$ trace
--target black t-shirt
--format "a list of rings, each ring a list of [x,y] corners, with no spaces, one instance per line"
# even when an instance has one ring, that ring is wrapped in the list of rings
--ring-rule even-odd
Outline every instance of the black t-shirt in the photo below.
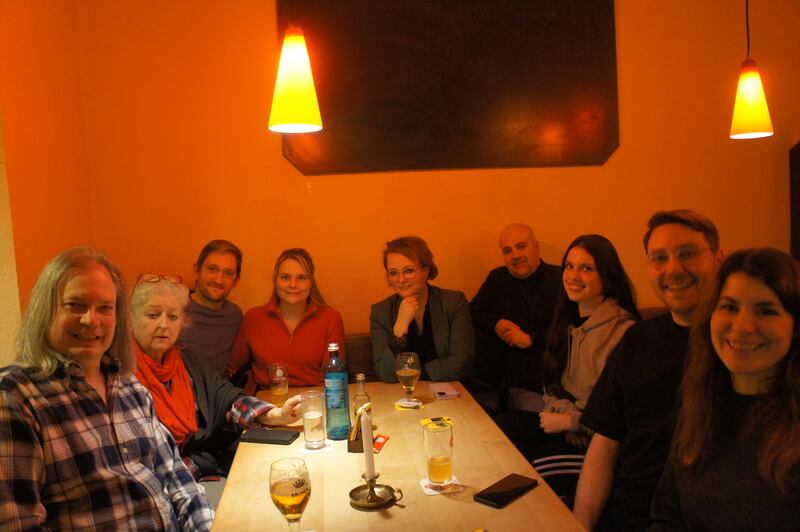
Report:
[[[581,418],[581,423],[597,433],[620,442],[621,446],[612,491],[605,511],[613,514],[613,521],[643,527],[647,525],[652,497],[662,472],[668,453],[677,410],[679,388],[688,346],[689,328],[677,325],[668,314],[635,324],[628,330],[608,361],[604,370],[599,378]]]
[[[711,450],[707,461],[690,468],[676,466],[673,459],[667,463],[653,502],[651,531],[677,530],[700,531],[708,530],[723,531],[787,531],[800,529],[800,494],[796,487],[783,494],[774,484],[762,478],[757,469],[758,450],[764,439],[764,433],[748,434],[744,433],[744,420],[760,400],[760,396],[745,396],[737,394],[728,387],[718,440],[711,444]]]

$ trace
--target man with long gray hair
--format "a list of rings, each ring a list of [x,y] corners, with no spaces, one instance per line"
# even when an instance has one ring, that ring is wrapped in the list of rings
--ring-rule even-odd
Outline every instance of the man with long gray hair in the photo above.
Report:
[[[103,252],[87,247],[74,247],[63,252],[46,264],[33,289],[16,342],[16,364],[0,369],[0,530],[32,529],[210,530],[213,514],[204,495],[181,460],[172,437],[155,416],[151,396],[133,376],[136,360],[131,356],[126,292],[120,271]]]

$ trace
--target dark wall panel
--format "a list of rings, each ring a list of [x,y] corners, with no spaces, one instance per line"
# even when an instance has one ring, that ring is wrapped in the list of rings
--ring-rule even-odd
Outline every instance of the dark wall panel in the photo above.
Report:
[[[439,0],[277,0],[280,36],[290,22],[305,30],[324,126],[322,133],[283,136],[284,155],[305,174],[365,172],[418,169],[601,165],[619,145],[613,0]]]

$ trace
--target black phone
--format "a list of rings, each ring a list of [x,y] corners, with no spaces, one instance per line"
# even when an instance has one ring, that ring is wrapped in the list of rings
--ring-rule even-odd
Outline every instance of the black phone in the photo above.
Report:
[[[477,493],[473,497],[475,501],[497,508],[502,508],[518,498],[534,487],[538,485],[538,480],[513,473]]]
[[[241,442],[263,443],[287,445],[293,442],[299,435],[299,431],[262,428],[256,429],[248,429],[241,437]]]

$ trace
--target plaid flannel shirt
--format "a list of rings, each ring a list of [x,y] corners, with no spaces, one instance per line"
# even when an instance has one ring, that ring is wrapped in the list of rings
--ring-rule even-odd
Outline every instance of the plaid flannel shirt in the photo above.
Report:
[[[240,396],[232,405],[230,410],[227,415],[228,420],[243,429],[255,428],[259,428],[263,426],[258,419],[261,415],[268,413],[275,406],[269,403],[252,396]]]
[[[210,530],[213,515],[202,490],[182,463],[173,438],[156,418],[149,392],[132,377],[120,378],[118,362],[104,355],[101,366],[108,379],[108,408],[84,378],[81,368],[75,364],[60,369],[49,379],[33,380],[29,369],[12,366],[0,370],[0,530],[43,529],[184,530]]]

